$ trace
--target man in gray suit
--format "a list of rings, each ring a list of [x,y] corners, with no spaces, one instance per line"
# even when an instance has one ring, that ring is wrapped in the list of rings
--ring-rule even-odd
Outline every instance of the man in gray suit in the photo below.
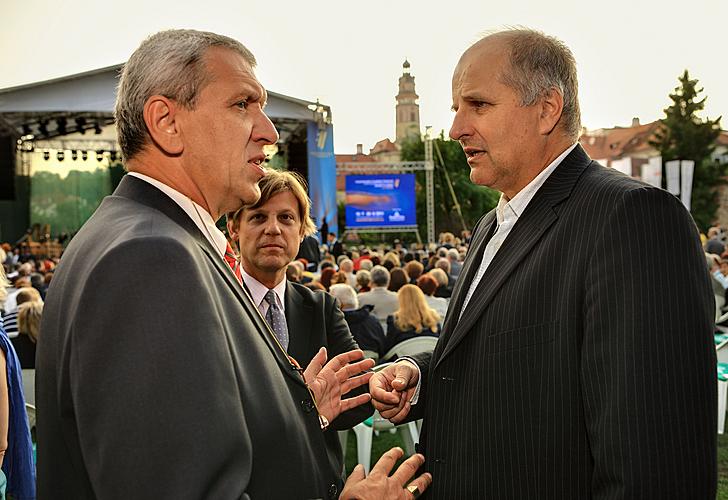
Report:
[[[303,374],[282,349],[224,258],[227,242],[214,223],[222,214],[258,200],[263,146],[277,142],[277,132],[263,110],[267,94],[254,75],[255,57],[237,41],[212,33],[175,29],[151,36],[132,55],[121,74],[116,107],[118,137],[128,173],[112,196],[108,196],[68,246],[48,293],[37,357],[38,455],[38,498],[88,499],[141,498],[336,498],[341,490],[339,474],[328,461],[322,429],[341,412],[368,400],[366,394],[344,401],[340,396],[365,381],[368,375],[355,375],[371,363],[355,362],[361,351],[342,354],[326,364],[326,350],[320,350]],[[347,486],[352,490],[376,486],[412,496],[402,488],[421,456],[413,458],[390,479],[365,480],[359,470]],[[401,451],[393,451],[381,469],[388,471]],[[428,476],[413,481],[409,486],[425,489]]]
[[[580,124],[575,61],[569,49],[556,39],[531,30],[517,29],[489,35],[468,49],[457,64],[452,81],[454,121],[449,135],[461,143],[471,169],[471,181],[502,191],[497,208],[479,220],[435,351],[389,367],[369,380],[375,407],[394,422],[425,417],[419,446],[427,458],[425,468],[436,478],[429,495],[434,498],[645,499],[680,498],[714,498],[716,489],[716,378],[712,326],[713,300],[695,223],[676,197],[593,162],[578,144]]]

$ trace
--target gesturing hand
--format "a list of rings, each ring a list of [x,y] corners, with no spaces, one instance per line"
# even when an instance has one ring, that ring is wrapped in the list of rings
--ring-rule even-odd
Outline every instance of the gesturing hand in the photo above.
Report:
[[[304,378],[315,397],[319,413],[331,422],[341,413],[370,401],[370,395],[366,393],[347,399],[341,399],[343,395],[355,388],[367,383],[372,376],[372,372],[362,373],[374,367],[374,361],[370,359],[363,359],[363,352],[359,350],[353,350],[338,355],[327,362],[327,349],[323,346],[314,357],[304,371]]]
[[[392,448],[382,456],[372,469],[368,477],[366,477],[362,464],[357,465],[348,479],[340,496],[340,500],[409,500],[417,497],[428,488],[432,481],[431,474],[425,473],[407,484],[424,462],[424,457],[418,454],[414,455],[401,464],[391,477],[389,474],[395,464],[404,454],[401,448]]]
[[[392,364],[375,373],[370,380],[369,385],[373,405],[383,417],[394,423],[400,423],[405,419],[411,408],[410,402],[414,394],[419,378],[419,372],[410,362],[404,361]]]

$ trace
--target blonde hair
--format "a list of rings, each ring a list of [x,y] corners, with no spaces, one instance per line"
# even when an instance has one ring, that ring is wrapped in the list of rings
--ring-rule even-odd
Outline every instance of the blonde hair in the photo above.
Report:
[[[424,294],[420,288],[415,285],[407,284],[402,287],[398,293],[399,308],[394,314],[394,322],[398,329],[403,330],[414,329],[416,333],[420,333],[424,329],[429,329],[434,332],[438,332],[438,324],[441,319],[438,313],[429,307],[425,299]]]
[[[10,286],[10,284],[6,277],[4,268],[1,262],[0,265],[0,303],[4,302],[7,296],[7,292],[6,288]]]
[[[233,221],[233,227],[237,229],[239,226],[240,217],[244,210],[254,210],[260,207],[266,203],[274,196],[280,193],[287,192],[291,192],[298,202],[299,215],[301,220],[301,226],[300,233],[301,237],[313,235],[316,231],[316,227],[310,215],[311,202],[308,196],[306,183],[302,176],[295,172],[285,171],[281,171],[269,169],[264,177],[258,183],[261,193],[259,200],[255,204],[242,207],[235,212],[227,213],[227,219]]]
[[[396,253],[392,251],[385,253],[383,260],[382,259],[382,263],[383,263],[388,261],[393,263],[393,267],[401,267],[400,260],[398,253]]]
[[[36,343],[39,335],[41,319],[43,310],[43,302],[39,301],[33,301],[29,302],[25,302],[18,307],[18,333],[28,335],[33,342]]]

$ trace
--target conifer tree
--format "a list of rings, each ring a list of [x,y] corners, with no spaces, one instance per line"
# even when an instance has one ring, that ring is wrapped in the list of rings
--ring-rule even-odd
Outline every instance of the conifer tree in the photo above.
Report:
[[[724,176],[728,173],[728,165],[713,161],[711,156],[715,149],[717,139],[720,133],[720,117],[714,120],[702,119],[697,114],[704,109],[707,97],[700,97],[704,89],[698,87],[698,80],[690,77],[687,69],[679,79],[679,84],[669,96],[673,103],[664,110],[666,117],[660,120],[661,124],[650,144],[660,151],[663,163],[672,160],[693,160],[695,164],[692,193],[691,212],[699,228],[704,231],[713,224],[718,206],[717,199],[717,189],[721,184],[725,184]]]

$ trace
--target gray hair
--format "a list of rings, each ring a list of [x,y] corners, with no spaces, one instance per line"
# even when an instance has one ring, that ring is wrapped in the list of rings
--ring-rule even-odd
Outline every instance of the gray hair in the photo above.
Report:
[[[341,309],[359,309],[359,303],[355,290],[347,284],[333,284],[330,288],[329,293],[337,299],[341,305]]]
[[[239,42],[229,37],[213,33],[186,29],[161,31],[147,38],[134,52],[124,66],[120,76],[115,107],[115,116],[117,132],[117,139],[124,157],[128,160],[141,151],[149,139],[148,130],[143,117],[145,102],[153,95],[162,95],[177,102],[188,109],[193,109],[199,92],[209,83],[210,74],[206,71],[204,57],[210,47],[221,47],[229,49],[241,55],[253,68],[256,64],[253,54]]]
[[[370,272],[371,276],[371,284],[378,287],[387,287],[389,283],[390,279],[390,274],[388,270],[384,267],[380,265],[377,265],[372,268]]]
[[[451,262],[452,261],[456,261],[459,259],[459,255],[460,255],[457,249],[453,248],[449,249],[447,255]]]
[[[581,121],[578,97],[578,83],[575,59],[570,49],[560,40],[536,30],[523,28],[517,28],[495,33],[485,38],[503,38],[510,49],[510,69],[502,75],[503,83],[515,90],[520,96],[522,106],[530,106],[552,89],[556,90],[563,96],[563,109],[560,121],[564,131],[571,140],[577,141],[581,132]]]

